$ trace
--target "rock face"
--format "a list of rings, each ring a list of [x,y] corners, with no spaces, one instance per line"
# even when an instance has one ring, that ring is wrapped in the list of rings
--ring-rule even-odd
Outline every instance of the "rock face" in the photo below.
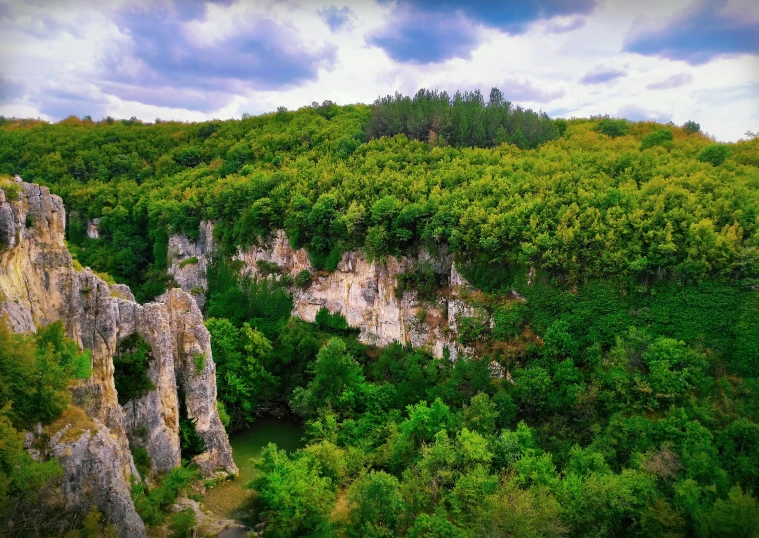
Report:
[[[182,393],[189,418],[196,419],[196,429],[206,443],[207,451],[197,458],[205,475],[218,471],[236,472],[229,444],[216,409],[215,367],[210,346],[210,338],[197,305],[190,295],[179,289],[172,289],[154,303],[139,306],[127,286],[110,286],[89,269],[76,271],[64,243],[65,213],[61,199],[42,186],[24,183],[18,200],[9,201],[0,189],[0,316],[7,315],[11,327],[18,332],[34,331],[36,326],[62,320],[69,336],[84,348],[92,351],[93,377],[72,387],[72,402],[99,424],[97,432],[75,440],[61,451],[52,446],[46,453],[58,458],[65,470],[61,483],[68,509],[85,510],[94,502],[117,526],[121,537],[145,536],[129,494],[129,477],[136,474],[129,446],[146,448],[157,471],[167,471],[179,464],[179,398]],[[137,332],[150,344],[153,356],[148,374],[155,388],[139,399],[119,405],[114,379],[113,357],[121,340]],[[203,354],[203,367],[197,371],[195,358]],[[60,459],[69,449],[73,452],[70,459]],[[92,496],[87,493],[101,488],[101,494]]]
[[[182,289],[194,296],[199,307],[203,310],[205,305],[205,293],[207,289],[207,270],[214,247],[212,233],[214,224],[204,220],[200,225],[198,241],[193,241],[185,235],[172,235],[169,240],[168,251],[168,272]]]
[[[302,270],[312,273],[312,283],[308,288],[294,291],[294,315],[308,321],[313,321],[321,308],[343,315],[351,327],[360,328],[360,341],[381,346],[396,342],[426,349],[438,357],[448,356],[453,361],[465,350],[456,341],[456,328],[459,317],[475,315],[475,309],[468,305],[460,296],[471,287],[456,270],[449,255],[442,253],[432,256],[423,250],[415,259],[389,257],[385,263],[370,262],[361,252],[349,252],[344,255],[335,272],[314,274],[307,251],[291,247],[284,232],[279,229],[271,239],[261,246],[237,253],[237,258],[244,263],[244,271],[252,275],[258,275],[260,262],[279,265],[281,272],[296,277]],[[421,302],[415,293],[407,291],[400,297],[396,296],[397,276],[422,263],[431,263],[437,273],[448,273],[449,289],[433,302]]]
[[[102,512],[108,515],[109,520],[118,530],[121,537],[145,536],[145,527],[135,510],[131,498],[128,478],[124,474],[124,455],[122,446],[101,421],[89,419],[91,427],[82,431],[69,423],[49,438],[44,435],[41,429],[34,433],[27,434],[26,445],[33,457],[39,460],[56,457],[63,470],[59,494],[49,504],[56,505],[66,510],[76,511],[84,507],[97,505]]]
[[[88,221],[87,222],[86,234],[88,238],[93,239],[99,239],[100,221],[99,217]]]

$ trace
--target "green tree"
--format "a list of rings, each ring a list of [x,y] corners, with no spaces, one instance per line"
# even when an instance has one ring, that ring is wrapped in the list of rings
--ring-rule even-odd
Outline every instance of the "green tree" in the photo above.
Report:
[[[394,536],[398,526],[402,508],[402,499],[397,478],[382,471],[372,471],[353,483],[348,493],[348,498],[351,503],[351,519],[354,530],[360,536]]]
[[[22,429],[29,429],[38,422],[46,424],[55,419],[68,405],[70,398],[67,388],[70,380],[89,377],[91,372],[90,353],[80,351],[74,342],[65,337],[62,324],[58,322],[39,329],[35,336],[14,334],[10,331],[5,318],[0,318],[0,408],[11,404],[7,411],[9,417],[15,427]]]
[[[335,494],[333,486],[328,478],[320,476],[318,463],[314,457],[304,454],[291,459],[286,453],[270,443],[262,452],[261,459],[255,463],[258,473],[250,483],[250,487],[258,492],[257,502],[261,508],[260,517],[267,522],[267,535],[279,538],[299,536],[330,536],[333,531],[329,516],[335,501]]]
[[[722,164],[730,154],[730,149],[727,145],[721,144],[712,144],[705,147],[698,153],[698,160],[702,162],[709,163],[716,167]]]
[[[700,132],[700,124],[695,122],[691,120],[688,120],[683,126],[683,128],[687,134],[692,134],[698,132]]]
[[[313,367],[314,377],[307,387],[296,390],[293,396],[293,405],[298,412],[306,416],[315,414],[318,409],[323,406],[330,406],[336,410],[349,411],[354,405],[358,395],[357,390],[364,380],[362,368],[348,351],[344,341],[338,338],[332,338],[319,352]]]

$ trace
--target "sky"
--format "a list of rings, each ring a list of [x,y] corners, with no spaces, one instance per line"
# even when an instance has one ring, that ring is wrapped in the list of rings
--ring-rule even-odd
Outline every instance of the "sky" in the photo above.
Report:
[[[692,119],[717,140],[733,141],[759,129],[759,0],[276,0],[0,0],[0,115],[57,121],[70,115],[103,117],[199,121],[270,112],[282,105],[290,109],[328,100],[341,104],[373,102],[378,96],[399,92],[413,95],[420,87],[448,91],[481,89],[486,96],[495,85],[514,103],[565,118],[605,114],[637,121],[648,119],[679,124]]]

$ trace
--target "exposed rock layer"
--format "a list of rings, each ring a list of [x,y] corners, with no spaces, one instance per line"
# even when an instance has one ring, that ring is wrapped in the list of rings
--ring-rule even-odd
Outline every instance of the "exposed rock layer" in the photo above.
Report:
[[[400,258],[390,257],[382,263],[369,261],[362,252],[346,252],[333,273],[314,272],[307,252],[303,249],[292,249],[284,232],[280,230],[261,246],[239,252],[237,258],[244,263],[244,271],[252,275],[258,274],[261,261],[278,265],[282,272],[295,278],[302,270],[312,273],[312,283],[308,288],[294,291],[294,315],[308,321],[313,321],[321,308],[343,315],[350,326],[360,329],[360,341],[381,346],[394,342],[426,349],[438,357],[448,356],[454,361],[465,350],[456,342],[456,330],[459,317],[476,315],[476,310],[462,299],[462,293],[471,287],[457,271],[449,255],[442,251],[434,256],[423,250],[414,258]],[[433,302],[420,301],[416,293],[407,290],[399,298],[396,294],[397,275],[424,263],[430,263],[438,274],[447,274],[449,288]]]
[[[207,289],[207,270],[214,247],[212,233],[214,225],[206,220],[200,223],[198,240],[194,241],[183,235],[172,235],[169,240],[168,249],[168,273],[183,290],[193,295],[202,311],[204,307],[206,298],[205,293]]]
[[[217,471],[236,472],[227,438],[216,409],[215,367],[210,346],[210,338],[197,305],[190,295],[175,288],[153,303],[139,306],[127,286],[110,286],[89,269],[76,271],[64,242],[65,212],[60,198],[51,194],[47,188],[25,183],[17,200],[6,200],[6,193],[0,190],[0,316],[5,315],[16,332],[34,331],[35,327],[62,320],[69,336],[83,347],[92,351],[93,376],[72,389],[74,403],[99,422],[96,430],[63,444],[51,445],[45,453],[58,458],[64,469],[61,485],[68,509],[87,510],[93,502],[116,524],[120,537],[144,536],[145,532],[129,495],[129,477],[136,474],[128,443],[146,448],[157,471],[167,471],[179,464],[179,392],[183,392],[188,416],[196,420],[196,429],[206,443],[207,451],[196,459],[206,475]],[[151,345],[153,358],[148,372],[155,389],[139,399],[120,407],[115,387],[113,358],[120,340],[137,332]]]

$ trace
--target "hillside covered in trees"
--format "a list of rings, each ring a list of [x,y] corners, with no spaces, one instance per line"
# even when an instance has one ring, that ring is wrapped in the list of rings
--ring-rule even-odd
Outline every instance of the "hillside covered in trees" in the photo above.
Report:
[[[0,128],[0,172],[49,186],[69,208],[68,246],[80,262],[130,285],[140,300],[150,300],[172,284],[165,273],[168,237],[175,232],[197,237],[200,220],[215,220],[219,255],[209,274],[208,323],[218,369],[219,398],[233,427],[242,427],[271,405],[287,406],[307,423],[307,447],[293,454],[267,448],[252,486],[268,536],[409,536],[413,537],[536,536],[756,536],[759,532],[759,177],[759,139],[721,145],[704,136],[694,122],[679,126],[605,118],[558,120],[512,105],[495,89],[486,101],[479,92],[453,95],[422,91],[412,98],[398,95],[380,99],[373,106],[324,104],[255,117],[195,124],[69,118],[53,125],[31,120],[5,121]],[[417,251],[448,249],[476,291],[470,299],[490,314],[493,325],[472,318],[462,323],[461,341],[477,353],[454,364],[396,344],[380,349],[361,344],[345,321],[324,311],[313,325],[291,318],[290,282],[239,278],[229,256],[283,228],[293,246],[307,248],[315,268],[333,272],[345,251],[360,249],[377,261]],[[402,276],[404,284],[432,297],[440,291],[437,276],[420,273]],[[87,220],[100,217],[100,239],[86,237]],[[510,373],[508,379],[490,376],[493,360]]]

